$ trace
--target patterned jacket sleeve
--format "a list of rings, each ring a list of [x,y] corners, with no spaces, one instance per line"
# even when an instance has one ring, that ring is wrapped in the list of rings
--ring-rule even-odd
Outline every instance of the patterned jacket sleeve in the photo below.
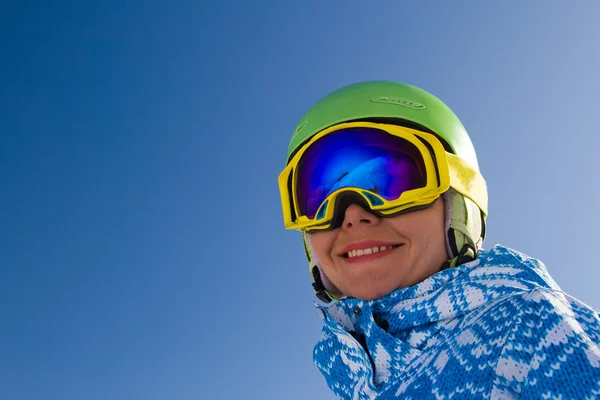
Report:
[[[493,394],[500,398],[581,399],[600,399],[600,314],[597,310],[566,294],[559,290],[545,289],[537,289],[521,295],[519,309],[497,365]]]

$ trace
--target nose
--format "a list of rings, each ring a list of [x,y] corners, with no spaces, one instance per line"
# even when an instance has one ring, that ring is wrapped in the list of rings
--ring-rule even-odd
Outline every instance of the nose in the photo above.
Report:
[[[362,225],[375,225],[379,223],[380,219],[376,216],[367,211],[363,208],[356,204],[351,204],[345,211],[345,216],[342,225],[342,229],[349,229],[356,228]]]

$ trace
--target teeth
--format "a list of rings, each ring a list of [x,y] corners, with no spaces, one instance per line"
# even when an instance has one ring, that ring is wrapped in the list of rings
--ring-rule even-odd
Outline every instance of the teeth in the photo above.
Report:
[[[352,258],[364,255],[366,255],[379,252],[380,251],[388,250],[393,248],[393,246],[389,245],[391,246],[383,246],[364,249],[352,250],[350,251],[346,254],[348,258]]]

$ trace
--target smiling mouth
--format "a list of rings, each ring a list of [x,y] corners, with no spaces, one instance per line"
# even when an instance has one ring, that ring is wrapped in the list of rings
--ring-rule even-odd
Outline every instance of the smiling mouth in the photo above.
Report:
[[[342,254],[342,258],[354,258],[366,255],[370,255],[376,253],[391,250],[397,248],[401,246],[401,244],[396,244],[398,245],[376,246],[369,248],[352,250],[346,253]]]

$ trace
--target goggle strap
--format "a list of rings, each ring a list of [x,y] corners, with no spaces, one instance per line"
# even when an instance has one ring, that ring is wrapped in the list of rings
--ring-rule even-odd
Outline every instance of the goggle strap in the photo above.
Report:
[[[446,154],[448,160],[450,179],[450,186],[454,188],[459,193],[470,199],[487,215],[488,211],[488,202],[486,190],[486,183],[482,175],[465,161],[459,157],[450,153]]]

